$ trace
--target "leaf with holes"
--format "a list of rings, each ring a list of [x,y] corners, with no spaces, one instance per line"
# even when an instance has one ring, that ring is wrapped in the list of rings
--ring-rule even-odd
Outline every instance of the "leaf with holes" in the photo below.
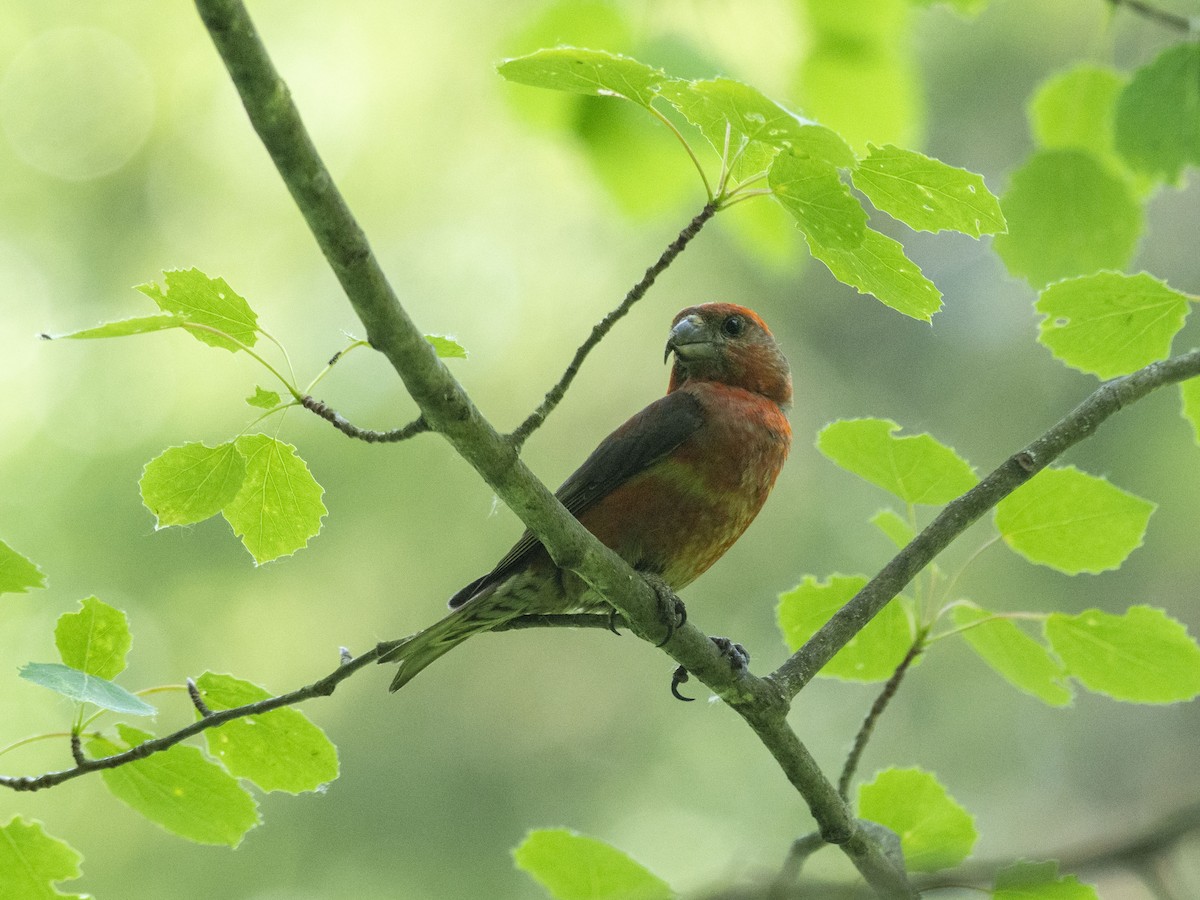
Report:
[[[853,173],[854,185],[866,194],[874,206],[919,231],[936,232],[951,230],[967,234],[974,238],[1005,231],[1006,224],[997,198],[989,191],[980,175],[947,164],[914,151],[901,149],[891,145],[880,147],[869,145],[869,156],[859,162]]]
[[[1163,282],[1145,273],[1130,275],[1114,272],[1100,273],[1057,282],[1043,290],[1036,304],[1037,311],[1044,316],[1039,329],[1039,341],[1068,366],[1106,379],[1125,374],[1168,356],[1173,338],[1183,326],[1190,307],[1188,296],[1171,289]]]
[[[202,327],[186,329],[192,336],[204,343],[235,352],[245,346],[253,346],[257,339],[257,316],[246,301],[229,286],[223,278],[211,278],[196,268],[164,271],[165,289],[154,282],[140,285],[135,288],[150,298],[166,313],[185,318],[187,322]]]

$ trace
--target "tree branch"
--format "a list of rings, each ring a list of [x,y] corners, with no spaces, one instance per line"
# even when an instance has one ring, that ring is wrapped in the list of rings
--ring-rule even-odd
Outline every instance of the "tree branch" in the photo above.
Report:
[[[331,695],[339,683],[363,667],[375,662],[381,655],[394,647],[397,642],[386,642],[350,661],[343,660],[333,672],[319,680],[290,692],[245,705],[218,711],[207,710],[189,678],[189,694],[201,717],[189,725],[169,734],[149,740],[121,753],[97,759],[84,758],[77,752],[73,754],[77,762],[76,767],[35,776],[0,776],[0,785],[18,791],[34,791],[50,788],[91,772],[119,767],[167,749],[189,738],[233,720],[252,715],[259,715],[317,697]],[[73,749],[79,737],[73,734]]]
[[[1197,29],[1197,19],[1163,10],[1141,0],[1107,0],[1115,9],[1123,7],[1128,9],[1144,18],[1185,34],[1194,33]]]
[[[1149,365],[1133,373],[1104,383],[1072,411],[1040,437],[1015,454],[972,489],[947,505],[937,517],[768,679],[791,700],[831,658],[952,541],[997,504],[1074,445],[1092,435],[1108,417],[1156,389],[1200,375],[1200,350],[1193,351]]]
[[[519,449],[532,433],[541,425],[562,399],[581,367],[588,354],[594,349],[613,327],[649,289],[658,277],[686,247],[719,208],[716,200],[710,200],[705,206],[666,248],[658,260],[648,268],[640,281],[631,288],[619,306],[607,314],[593,329],[587,340],[579,347],[560,380],[546,395],[540,406],[523,421],[509,436],[514,445]]]
[[[302,406],[329,422],[340,431],[350,437],[370,443],[393,443],[400,442],[429,431],[430,427],[422,415],[403,427],[385,432],[381,432],[362,428],[353,424],[324,403],[308,395],[304,395],[301,399]]]

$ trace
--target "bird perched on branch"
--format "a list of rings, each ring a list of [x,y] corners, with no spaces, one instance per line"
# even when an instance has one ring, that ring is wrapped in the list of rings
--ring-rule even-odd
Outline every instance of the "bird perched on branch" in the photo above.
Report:
[[[555,493],[559,500],[592,533],[636,569],[678,590],[693,582],[730,548],[760,511],[788,455],[791,433],[785,414],[793,397],[788,363],[765,323],[751,310],[729,303],[711,303],[685,308],[674,317],[664,357],[675,356],[667,392],[609,435]],[[493,570],[462,588],[448,602],[453,612],[384,655],[379,661],[401,664],[390,688],[397,691],[429,664],[466,639],[522,615],[610,609],[578,576],[555,566],[544,546],[528,531]]]

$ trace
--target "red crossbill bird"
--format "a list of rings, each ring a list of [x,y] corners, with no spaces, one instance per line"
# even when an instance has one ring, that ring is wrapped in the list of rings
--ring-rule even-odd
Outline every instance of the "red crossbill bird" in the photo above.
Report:
[[[685,308],[674,317],[664,357],[675,356],[667,392],[609,435],[555,493],[559,500],[594,535],[636,569],[678,591],[694,581],[734,544],[762,508],[788,454],[791,432],[786,416],[793,395],[788,363],[765,323],[751,310],[729,303],[711,303]],[[612,609],[581,578],[555,565],[544,547],[528,530],[491,571],[462,588],[450,600],[451,614],[408,639],[379,660],[401,664],[390,688],[397,691],[428,665],[466,639],[522,615]]]

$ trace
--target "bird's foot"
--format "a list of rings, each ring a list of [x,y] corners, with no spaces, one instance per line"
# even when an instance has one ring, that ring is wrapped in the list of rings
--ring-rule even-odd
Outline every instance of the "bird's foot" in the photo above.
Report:
[[[687,622],[687,611],[683,602],[674,591],[663,579],[656,575],[643,572],[643,577],[656,594],[659,606],[659,616],[666,630],[665,637],[654,646],[662,647],[672,638],[676,630],[682,627]]]
[[[727,638],[721,637],[710,637],[720,654],[729,660],[732,669],[737,673],[748,669],[750,658],[750,654],[740,643],[736,643]]]
[[[710,637],[720,655],[728,659],[733,672],[742,672],[748,670],[750,655],[748,651],[740,644],[723,637]],[[673,696],[678,700],[690,702],[696,698],[684,696],[679,692],[679,687],[691,679],[685,667],[681,665],[673,673],[670,689]]]

